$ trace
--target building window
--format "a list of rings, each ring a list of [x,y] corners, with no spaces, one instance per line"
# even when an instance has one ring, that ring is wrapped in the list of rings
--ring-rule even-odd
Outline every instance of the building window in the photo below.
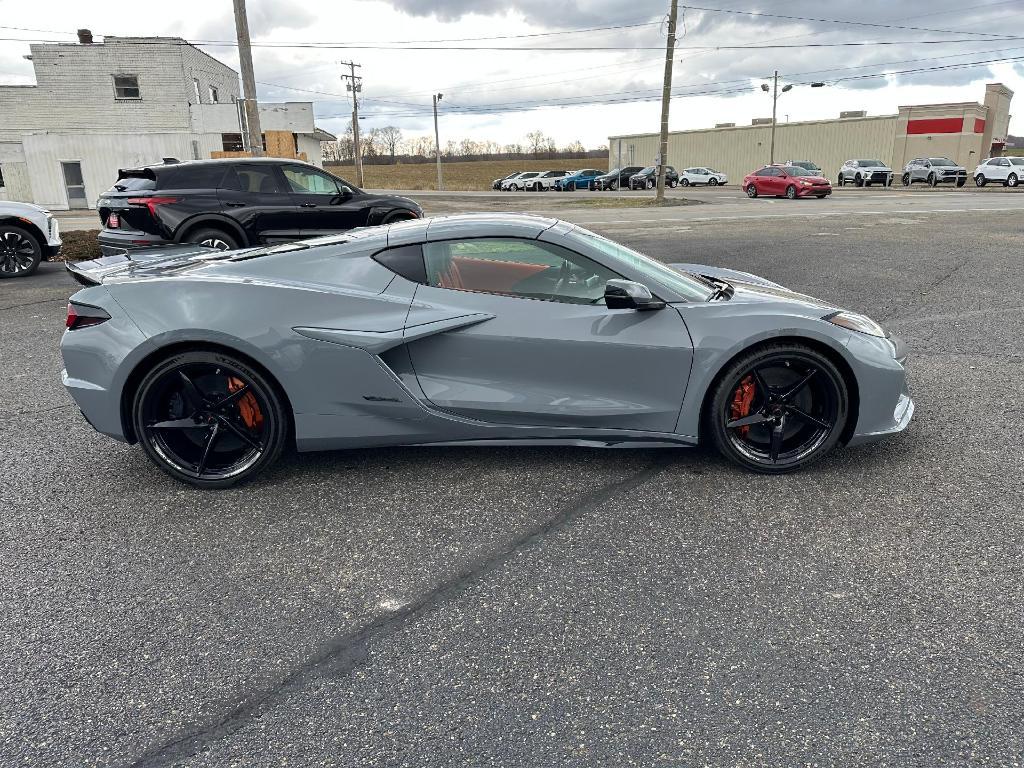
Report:
[[[4,181],[2,168],[0,168],[0,188],[4,188],[5,184]]]
[[[222,136],[222,142],[223,150],[227,152],[239,152],[244,151],[244,146],[241,133],[224,133]]]
[[[217,88],[211,85],[209,88],[209,94],[211,103],[219,103],[219,96]]]
[[[193,81],[195,98],[197,104],[201,104],[201,96],[199,80],[194,78]]]
[[[115,98],[120,99],[141,99],[141,93],[137,75],[122,74],[113,76],[115,94]]]

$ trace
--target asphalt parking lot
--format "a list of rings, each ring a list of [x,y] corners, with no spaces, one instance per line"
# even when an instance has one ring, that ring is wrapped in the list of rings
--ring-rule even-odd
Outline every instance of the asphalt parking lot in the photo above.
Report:
[[[101,438],[86,424],[61,388],[59,346],[66,299],[77,287],[53,264],[32,278],[0,283],[0,663],[0,766],[545,766],[1020,765],[1024,760],[1024,481],[1024,388],[1019,371],[1024,361],[1024,195],[961,191],[841,193],[826,201],[745,200],[733,189],[704,205],[652,210],[572,210],[560,214],[667,261],[698,261],[749,271],[873,316],[911,344],[910,383],[918,411],[908,431],[886,443],[838,452],[810,470],[777,479],[744,474],[704,451],[466,448],[378,450],[292,456],[257,483],[222,492],[200,492],[175,483],[150,465],[140,450]]]

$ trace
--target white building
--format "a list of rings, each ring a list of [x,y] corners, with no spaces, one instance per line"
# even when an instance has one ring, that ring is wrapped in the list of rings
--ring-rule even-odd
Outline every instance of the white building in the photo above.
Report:
[[[162,158],[207,159],[214,153],[242,150],[237,100],[241,91],[237,72],[180,38],[105,37],[103,43],[94,43],[88,30],[80,30],[78,44],[32,44],[30,49],[37,84],[26,86],[0,85],[0,199],[32,202],[54,209],[95,207],[96,199],[116,181],[117,169],[161,162]],[[295,157],[305,156],[311,163],[321,164],[320,142],[334,137],[314,127],[312,104],[306,101],[259,105],[262,131],[292,133]]]

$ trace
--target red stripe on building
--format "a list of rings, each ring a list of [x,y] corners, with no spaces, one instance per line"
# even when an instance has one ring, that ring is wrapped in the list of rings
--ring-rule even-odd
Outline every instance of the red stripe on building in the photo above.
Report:
[[[975,118],[974,123],[974,133],[979,134],[984,133],[986,123],[985,119]]]
[[[914,119],[907,122],[907,135],[924,134],[959,133],[963,131],[963,117],[955,118]]]

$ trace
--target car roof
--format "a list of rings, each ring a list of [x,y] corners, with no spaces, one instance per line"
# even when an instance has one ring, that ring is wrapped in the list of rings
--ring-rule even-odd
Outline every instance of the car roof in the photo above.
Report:
[[[466,237],[514,237],[534,239],[543,232],[560,223],[558,219],[530,214],[489,212],[450,215],[404,221],[388,225],[388,247],[400,245],[444,240]]]

